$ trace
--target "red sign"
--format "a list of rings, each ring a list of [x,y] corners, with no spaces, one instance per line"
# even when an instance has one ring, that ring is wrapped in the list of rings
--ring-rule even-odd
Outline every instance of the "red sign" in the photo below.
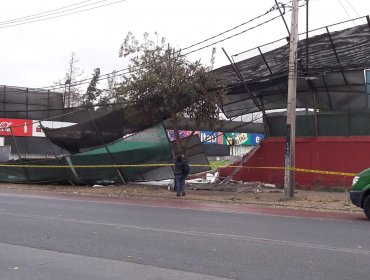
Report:
[[[32,120],[24,119],[8,119],[0,118],[0,136],[11,136],[12,134],[15,136],[32,136]]]

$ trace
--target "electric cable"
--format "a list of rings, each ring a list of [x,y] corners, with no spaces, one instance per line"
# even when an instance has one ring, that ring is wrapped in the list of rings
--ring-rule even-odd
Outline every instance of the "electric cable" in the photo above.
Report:
[[[347,3],[352,9],[356,14],[358,17],[362,17],[360,15],[350,2],[349,0],[345,0]],[[363,22],[366,23],[365,19],[363,19]]]
[[[180,51],[189,49],[195,46],[199,45],[212,39],[216,38],[234,30],[244,25],[260,18],[266,15],[275,9],[275,4],[270,10],[248,21],[222,32],[216,35],[184,48]],[[182,55],[183,56],[185,56],[191,53],[193,53],[209,47],[219,43],[230,39],[240,35],[248,31],[256,28],[265,24],[280,16],[277,16],[277,17],[261,23],[249,29],[241,31],[240,33],[230,36],[227,38],[206,46]],[[105,80],[110,74],[115,73],[126,72],[119,75],[120,76],[122,76],[126,74],[131,73],[130,68],[125,68],[120,70],[114,71],[110,73],[104,74],[100,76],[99,80]],[[71,85],[74,86],[81,85],[89,83],[91,79],[82,79],[84,80],[77,81]],[[63,89],[64,85],[57,86],[57,88],[54,84],[53,86],[39,87],[39,88],[43,89],[54,88],[52,89],[58,88]]]
[[[255,17],[249,20],[231,28],[220,33],[216,35],[210,37],[204,40],[193,44],[187,47],[180,49],[183,51],[188,49],[206,42],[216,38],[232,31],[251,22],[263,17],[264,16],[276,9],[275,6],[277,5],[274,5],[271,9],[262,14]],[[284,9],[283,14],[285,14],[285,7],[283,6]]]
[[[34,14],[13,19],[4,21],[0,21],[0,25],[3,25],[12,23],[26,20],[30,19],[46,14],[50,14],[50,12],[56,11],[75,6],[79,5],[83,3],[94,1],[95,0],[86,0],[81,2],[80,2],[66,6],[54,9],[47,11]],[[108,0],[103,0],[106,1]],[[90,5],[92,5],[91,3]]]
[[[278,15],[274,17],[261,23],[249,28],[235,34],[225,38],[221,40],[219,40],[213,43],[197,49],[192,51],[186,52],[188,53],[182,54],[185,56],[198,51],[215,45],[221,42],[223,42],[230,39],[240,35],[251,30],[255,29],[276,19],[280,17],[280,15]]]
[[[64,14],[48,17],[47,16],[40,19],[32,20],[26,20],[23,22],[16,23],[12,24],[6,24],[2,26],[0,26],[0,30],[1,29],[22,25],[23,25],[31,23],[43,21],[53,19],[71,15],[96,9],[112,5],[117,4],[128,0],[119,0],[117,1],[93,7]],[[108,1],[110,0],[102,0],[99,2],[103,2]],[[73,8],[75,9],[71,9],[71,10],[75,10],[79,8]],[[64,13],[62,12],[56,12],[59,13]],[[86,5],[89,6],[91,5]]]
[[[353,22],[353,20],[347,10],[344,6],[342,2],[340,1],[342,0],[338,0],[338,1],[347,15],[349,19],[350,18]]]

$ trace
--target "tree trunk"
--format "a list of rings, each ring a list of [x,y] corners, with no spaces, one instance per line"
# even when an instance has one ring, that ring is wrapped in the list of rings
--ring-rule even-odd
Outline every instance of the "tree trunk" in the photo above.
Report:
[[[181,139],[178,127],[177,118],[176,116],[172,116],[170,121],[172,126],[173,131],[174,129],[175,139],[175,150],[180,152],[181,154],[185,154],[186,149],[185,148],[181,140]]]

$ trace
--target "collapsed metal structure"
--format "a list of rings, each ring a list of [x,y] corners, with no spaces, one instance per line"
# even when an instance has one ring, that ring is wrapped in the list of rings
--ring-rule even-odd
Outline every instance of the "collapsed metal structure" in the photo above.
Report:
[[[2,117],[25,118],[39,121],[44,119],[76,122],[76,125],[55,129],[49,129],[40,122],[46,137],[36,140],[31,137],[17,137],[10,128],[3,130],[3,135],[8,136],[5,143],[18,153],[18,158],[10,160],[0,167],[0,182],[67,182],[71,184],[89,184],[99,182],[123,182],[135,180],[148,180],[169,178],[173,175],[171,166],[174,149],[170,146],[165,129],[161,123],[169,117],[169,113],[161,105],[161,100],[152,100],[114,111],[98,113],[90,110],[76,111],[63,108],[62,94],[39,90],[33,90],[11,87],[3,87],[0,93],[3,108]],[[328,29],[337,28],[343,23],[311,31],[318,34],[300,42],[298,47],[299,67],[297,95],[297,107],[307,109],[306,114],[298,115],[298,125],[300,117],[304,117],[301,134],[314,136],[330,134],[330,127],[337,123],[338,114],[344,115],[357,114],[358,117],[346,123],[351,136],[355,130],[370,136],[370,128],[364,129],[370,121],[368,88],[364,71],[370,64],[370,19],[366,16],[367,24],[360,25],[333,32]],[[288,66],[288,45],[285,38],[232,56],[233,63],[213,71],[228,82],[228,100],[221,106],[225,115],[230,118],[254,112],[262,112],[267,135],[285,136],[284,125],[280,125],[285,115],[277,113],[269,114],[269,110],[286,109]],[[48,147],[48,152],[52,151],[52,159],[22,158],[22,148],[26,150],[31,146]],[[192,163],[208,164],[208,160],[201,149],[199,138],[194,138],[190,155]],[[179,103],[179,111],[188,105],[186,98]],[[192,168],[192,173],[210,169],[207,167]],[[140,117],[145,114],[151,116],[151,122],[145,121]],[[320,120],[324,114],[335,117],[324,121]],[[152,166],[151,163],[164,163],[166,166]],[[343,135],[343,130],[339,129],[333,135]],[[31,130],[25,122],[25,131]],[[359,124],[358,129],[354,129],[355,123]],[[272,49],[277,43],[280,47]],[[242,58],[251,55],[247,60]],[[153,111],[153,106],[159,109]]]
[[[74,185],[92,184],[97,183],[103,184],[122,183],[138,180],[158,180],[171,178],[173,174],[172,166],[173,156],[176,151],[169,141],[166,130],[162,122],[169,117],[169,113],[161,106],[161,100],[139,103],[121,109],[110,111],[96,111],[89,109],[63,109],[62,93],[33,89],[2,86],[0,93],[3,109],[0,119],[4,124],[0,130],[0,134],[3,138],[4,142],[0,150],[0,158],[3,162],[0,166],[0,181],[18,183],[68,183]],[[193,137],[189,143],[189,148],[186,155],[193,164],[199,164],[203,166],[192,168],[191,173],[201,172],[210,169],[208,160],[203,151],[199,137]],[[188,103],[183,99],[179,106],[179,110]],[[149,120],[141,116],[150,116]],[[62,126],[68,121],[68,126]],[[158,109],[153,111],[153,106]]]
[[[312,122],[311,136],[319,136],[318,121],[318,114],[327,112],[350,113],[366,112],[368,115],[369,101],[364,70],[370,66],[370,21],[368,17],[356,20],[364,20],[368,23],[336,31],[330,31],[333,29],[337,30],[350,22],[344,22],[330,26],[310,31],[314,36],[299,41],[298,50],[297,108],[313,109],[307,114]],[[232,56],[233,62],[229,65],[216,69],[215,72],[226,80],[229,86],[228,99],[223,105],[223,111],[228,118],[259,111],[263,113],[268,130],[266,134],[270,132],[280,135],[285,135],[282,131],[276,131],[273,118],[279,114],[275,113],[269,117],[268,111],[287,108],[288,59],[289,47],[287,39],[284,38],[273,42]],[[325,135],[325,131],[321,128],[321,135]],[[270,51],[263,52],[264,48]]]
[[[370,161],[363,155],[370,152],[370,112],[369,108],[370,84],[370,22],[369,16],[365,18],[358,18],[366,23],[344,28],[346,24],[354,25],[353,20],[311,31],[308,39],[300,40],[298,47],[298,62],[296,134],[296,159],[294,168],[296,172],[296,184],[302,187],[338,186],[344,189],[351,185],[353,175],[370,166]],[[288,58],[288,42],[285,38],[232,56],[234,61],[230,65],[214,70],[228,81],[230,99],[224,104],[223,109],[226,115],[233,116],[259,111],[264,115],[265,129],[269,135],[254,154],[244,157],[240,163],[244,168],[237,169],[225,168],[221,170],[221,177],[230,177],[238,181],[259,181],[284,185],[285,156],[287,145],[287,118],[285,110],[287,106]]]

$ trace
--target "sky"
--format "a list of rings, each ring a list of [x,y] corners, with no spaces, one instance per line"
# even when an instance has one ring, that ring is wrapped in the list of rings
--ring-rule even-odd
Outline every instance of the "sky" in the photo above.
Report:
[[[200,45],[187,49],[187,47],[230,29],[266,13],[275,5],[275,0],[123,0],[95,0],[91,1],[75,0],[0,0],[0,85],[40,88],[52,86],[56,81],[64,79],[72,51],[78,60],[77,66],[85,72],[82,78],[90,78],[95,68],[100,68],[102,74],[126,68],[127,60],[119,57],[119,48],[129,30],[140,40],[144,32],[148,32],[153,40],[157,40],[155,32],[161,37],[165,37],[168,43],[186,53],[232,35],[241,34],[214,45],[216,52],[215,68],[230,64],[222,49],[230,56],[287,36],[287,31],[281,18],[277,18],[278,11],[273,11],[234,30]],[[309,30],[370,14],[370,0],[309,0]],[[189,60],[199,60],[206,65],[210,65],[212,46],[188,55]],[[306,7],[301,7],[299,15],[299,32],[306,31]],[[291,13],[287,11],[285,18],[290,29]],[[69,11],[59,14],[63,6]],[[289,0],[279,0],[278,2],[289,3]],[[354,22],[349,22],[346,27],[353,26]],[[101,86],[104,87],[105,82],[101,80]],[[356,23],[365,23],[365,21],[356,21]],[[53,10],[52,14],[44,13]],[[270,20],[266,25],[261,23]],[[258,28],[250,29],[260,24]],[[28,17],[37,14],[37,17]],[[68,13],[74,14],[61,16]]]

